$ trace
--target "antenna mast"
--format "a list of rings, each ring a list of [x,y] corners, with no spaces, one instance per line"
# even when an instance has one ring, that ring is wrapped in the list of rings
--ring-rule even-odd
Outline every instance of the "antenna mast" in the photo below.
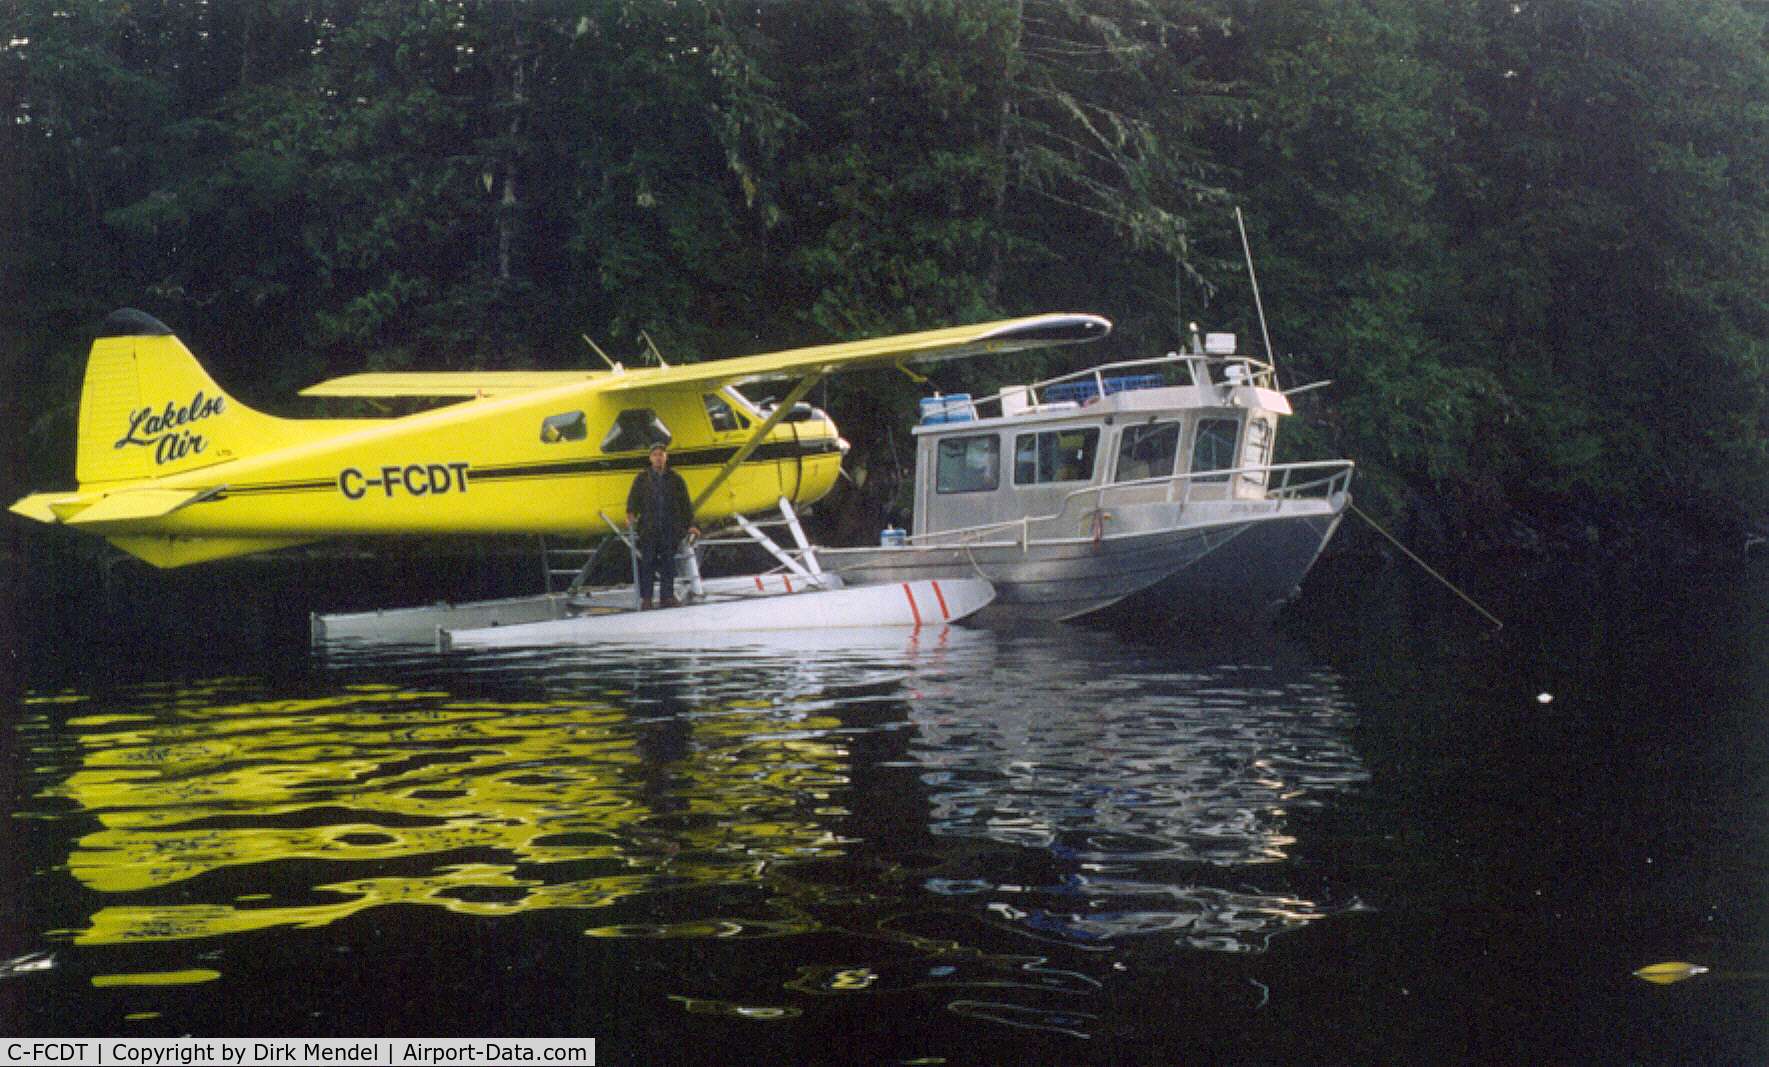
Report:
[[[1256,276],[1248,238],[1241,209],[1237,205],[1235,212],[1238,227],[1242,242],[1260,326],[1262,340],[1265,350],[1267,363],[1271,366],[1275,377],[1276,370],[1275,355],[1272,347],[1264,309]]]

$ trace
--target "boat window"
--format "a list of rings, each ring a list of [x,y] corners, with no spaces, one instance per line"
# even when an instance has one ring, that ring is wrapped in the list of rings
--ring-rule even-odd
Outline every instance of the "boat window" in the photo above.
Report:
[[[1090,480],[1093,475],[1099,435],[1097,426],[1017,435],[1016,439],[1014,480],[1016,485],[1027,485]]]
[[[586,418],[583,412],[575,411],[552,415],[543,420],[540,437],[543,442],[550,443],[585,440],[588,434]]]
[[[1126,426],[1121,433],[1114,480],[1121,482],[1170,477],[1173,473],[1180,441],[1180,424],[1173,421]]]
[[[745,426],[742,419],[727,400],[716,394],[705,394],[703,400],[712,427],[715,432],[728,432],[740,430]]]
[[[936,467],[936,492],[944,494],[995,490],[999,485],[999,439],[993,434],[942,439],[938,444]]]
[[[1234,467],[1239,426],[1239,420],[1231,418],[1205,418],[1198,421],[1192,456],[1191,471],[1198,474],[1213,471],[1225,471]],[[1197,478],[1198,481],[1224,481],[1227,476],[1223,474]]]
[[[648,449],[653,443],[669,444],[673,435],[652,409],[631,409],[621,412],[604,438],[601,447],[604,453],[632,451]]]

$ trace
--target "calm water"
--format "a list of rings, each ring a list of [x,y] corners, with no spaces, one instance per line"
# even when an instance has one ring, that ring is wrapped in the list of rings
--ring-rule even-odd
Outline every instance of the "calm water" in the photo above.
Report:
[[[4,732],[6,819],[0,897],[0,1032],[12,1035],[590,1036],[603,1063],[1769,1063],[1769,656],[1769,572],[1756,565],[1656,581],[1570,571],[1468,579],[1508,626],[1496,634],[1450,596],[1405,572],[1354,561],[1323,570],[1274,636],[1226,640],[1053,628],[849,636],[754,647],[479,654],[304,647],[300,602],[341,596],[296,577],[232,573],[235,590],[144,581],[110,592],[103,607],[18,619]],[[1674,959],[1712,970],[1669,987],[1632,977],[1637,968]]]

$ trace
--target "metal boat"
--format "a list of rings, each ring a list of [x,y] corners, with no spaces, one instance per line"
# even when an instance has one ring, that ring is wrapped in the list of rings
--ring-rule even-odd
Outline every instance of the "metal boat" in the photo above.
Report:
[[[1116,362],[1046,381],[1006,387],[991,396],[947,395],[924,399],[917,438],[912,530],[882,530],[878,547],[818,549],[824,567],[851,585],[965,577],[987,579],[998,591],[991,613],[1070,621],[1122,604],[1170,616],[1259,617],[1293,596],[1345,513],[1353,464],[1350,460],[1288,464],[1271,463],[1280,418],[1293,412],[1270,363],[1239,352],[1234,334],[1199,335],[1194,328],[1188,350],[1150,359]]]

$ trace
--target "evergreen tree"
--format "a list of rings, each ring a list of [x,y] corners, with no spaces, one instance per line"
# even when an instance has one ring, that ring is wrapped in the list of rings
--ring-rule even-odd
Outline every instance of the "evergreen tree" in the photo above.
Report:
[[[1741,494],[1760,499],[1765,463],[1763,448],[1765,303],[1755,279],[1764,276],[1769,84],[1761,17],[1730,3],[1663,4],[1631,0],[1580,0],[1556,4],[1483,2],[1474,6],[1465,78],[1484,121],[1467,129],[1468,179],[1458,187],[1460,316],[1448,317],[1511,386],[1527,416],[1519,420],[1516,484],[1537,495],[1631,500],[1664,508],[1728,511]]]
[[[1279,369],[1288,384],[1333,379],[1333,388],[1308,394],[1290,457],[1350,454],[1370,508],[1436,510],[1473,528],[1504,508],[1656,509],[1714,520],[1765,504],[1765,249],[1769,249],[1769,66],[1760,4],[1642,0],[691,0],[207,0],[14,0],[0,54],[0,331],[13,481],[22,489],[66,462],[88,329],[113,306],[138,305],[175,325],[228,387],[261,402],[328,374],[370,369],[589,365],[586,333],[631,363],[649,338],[674,362],[1045,310],[1101,311],[1118,324],[1106,348],[1047,357],[1046,368],[1171,347],[1187,319],[1263,341],[1231,207],[1244,207]],[[890,376],[830,388],[837,415],[882,452],[912,412],[912,384]],[[1000,383],[1002,370],[962,364],[940,369],[945,388]]]

